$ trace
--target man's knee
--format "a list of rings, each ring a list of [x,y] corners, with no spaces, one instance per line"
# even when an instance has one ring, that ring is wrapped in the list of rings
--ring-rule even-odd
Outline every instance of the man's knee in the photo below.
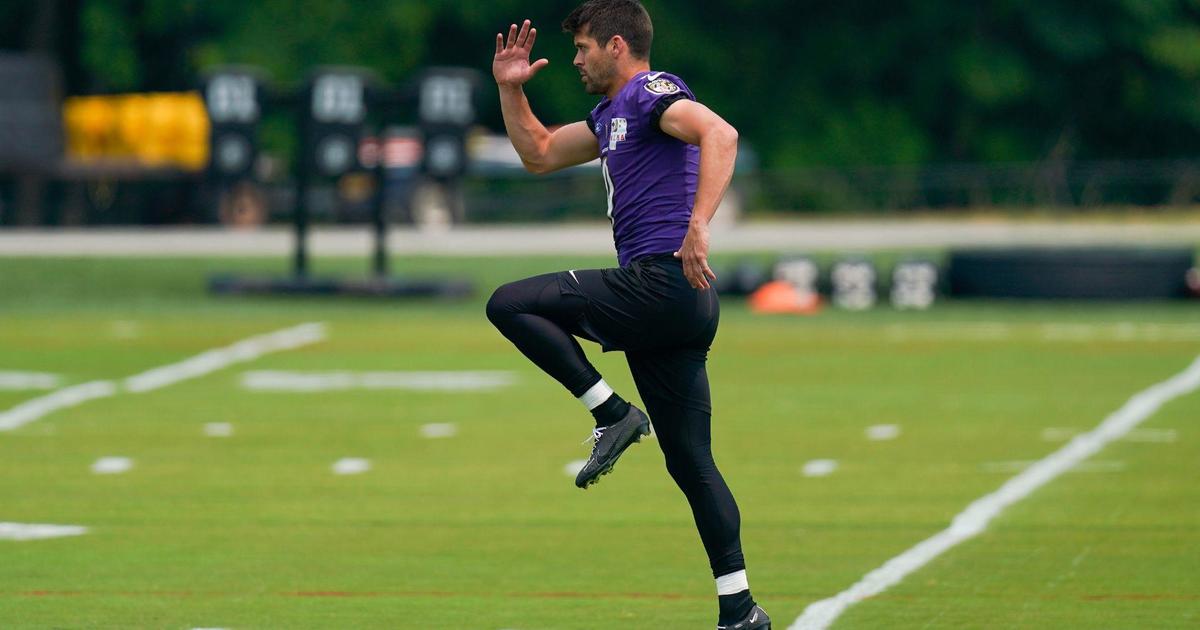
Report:
[[[668,472],[678,485],[685,489],[702,482],[706,476],[715,470],[715,463],[709,450],[689,449],[684,451],[665,453],[665,462]]]
[[[505,316],[517,312],[519,303],[519,292],[513,283],[507,283],[497,288],[488,300],[486,307],[487,318],[498,327]]]

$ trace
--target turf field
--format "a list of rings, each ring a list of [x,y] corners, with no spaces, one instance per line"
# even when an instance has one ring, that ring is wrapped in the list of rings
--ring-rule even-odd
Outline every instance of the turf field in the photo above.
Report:
[[[445,628],[482,629],[711,628],[716,618],[711,577],[685,502],[666,474],[653,439],[629,450],[614,473],[584,493],[563,468],[588,455],[589,418],[572,399],[518,355],[482,317],[485,294],[502,280],[560,268],[607,264],[607,259],[420,259],[397,260],[396,270],[468,274],[479,281],[481,296],[465,302],[213,298],[202,290],[205,273],[236,269],[281,270],[276,261],[0,259],[0,371],[58,375],[60,388],[95,381],[114,383],[108,395],[54,411],[0,434],[0,523],[78,525],[89,529],[81,535],[18,541],[0,539],[0,628]],[[810,318],[758,317],[728,299],[710,365],[715,405],[715,455],[740,503],[751,585],[781,630],[811,603],[835,595],[893,557],[944,529],[964,508],[1121,408],[1131,396],[1186,369],[1200,352],[1200,304],[1081,306],[989,303],[943,304],[928,312],[826,312]],[[982,534],[944,552],[888,590],[848,609],[835,628],[961,628],[965,627],[1160,628],[1200,627],[1200,393],[1170,400],[1125,436],[1002,511]],[[286,350],[244,345],[149,391],[133,392],[122,379],[312,321],[320,334]],[[316,392],[253,389],[251,372],[274,371],[314,387],[314,373],[341,373],[322,382],[354,387]],[[637,399],[620,355],[594,355],[596,364],[618,391]],[[0,388],[0,414],[56,390]],[[318,272],[358,269],[362,261],[318,261]]]

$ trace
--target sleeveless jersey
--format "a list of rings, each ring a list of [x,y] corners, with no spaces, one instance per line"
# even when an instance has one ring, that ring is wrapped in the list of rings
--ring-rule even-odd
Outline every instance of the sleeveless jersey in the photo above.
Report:
[[[695,100],[694,95],[679,78],[664,72],[641,72],[634,76],[612,100],[605,96],[588,116],[587,121],[598,141],[608,202],[608,215],[612,222],[614,239],[620,266],[647,255],[676,252],[679,248],[686,234],[693,207],[699,168],[699,149],[665,133],[659,127],[661,116],[668,106],[679,99]]]

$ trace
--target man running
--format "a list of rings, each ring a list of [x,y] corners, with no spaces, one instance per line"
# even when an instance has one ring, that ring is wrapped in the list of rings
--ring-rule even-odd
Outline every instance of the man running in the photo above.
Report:
[[[671,476],[687,497],[715,578],[719,600],[718,630],[769,630],[771,621],[750,595],[740,540],[740,511],[715,464],[710,449],[711,402],[705,364],[718,324],[719,304],[710,282],[716,277],[708,265],[709,223],[731,179],[737,148],[737,131],[698,101],[679,77],[649,68],[649,55],[653,32],[650,16],[637,0],[589,0],[574,10],[562,24],[576,46],[575,63],[587,93],[603,96],[586,120],[565,125],[550,133],[533,114],[522,88],[549,60],[529,61],[537,33],[528,20],[510,27],[507,37],[497,34],[493,69],[509,138],[529,172],[546,173],[600,158],[619,267],[545,274],[507,284],[496,290],[486,307],[489,320],[527,357],[579,399],[595,418],[593,451],[574,482],[585,489],[612,469],[625,449],[649,433],[651,418]],[[623,350],[648,416],[615,393],[589,361],[575,337],[599,343],[604,351]]]

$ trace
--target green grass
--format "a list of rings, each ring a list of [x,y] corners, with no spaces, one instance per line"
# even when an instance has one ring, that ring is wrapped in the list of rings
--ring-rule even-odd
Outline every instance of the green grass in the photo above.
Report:
[[[88,525],[87,536],[27,542],[0,541],[0,628],[472,628],[555,629],[711,627],[715,619],[711,577],[685,502],[666,475],[653,439],[629,451],[614,474],[586,493],[575,489],[562,466],[587,454],[588,418],[575,401],[518,355],[481,315],[486,290],[508,279],[561,268],[606,264],[606,259],[534,258],[521,260],[408,258],[395,261],[399,271],[470,275],[483,290],[465,302],[216,298],[203,293],[205,274],[226,270],[282,271],[283,263],[268,260],[0,259],[0,369],[56,372],[72,383],[124,377],[260,333],[308,321],[328,322],[329,339],[145,394],[123,394],[59,412],[0,437],[0,521]],[[715,452],[743,512],[743,539],[755,593],[783,629],[811,602],[839,592],[876,566],[945,527],[954,515],[1012,475],[987,471],[985,463],[1042,458],[1060,445],[1042,439],[1044,427],[1092,428],[1134,393],[1181,371],[1200,351],[1200,309],[1196,304],[1090,305],[950,303],[926,312],[823,313],[811,318],[759,317],[727,299],[712,359]],[[1195,431],[1200,394],[1168,404],[1144,426],[1177,431],[1173,443],[1119,441],[1093,459],[1121,464],[1115,472],[1068,473],[1006,511],[984,534],[956,547],[887,592],[848,610],[838,628],[1066,627],[1194,627],[1200,620],[1200,444]],[[514,387],[486,394],[355,391],[315,394],[255,393],[240,388],[239,375],[248,370],[512,370],[520,377]],[[611,384],[636,399],[621,355],[591,353]],[[136,467],[125,475],[95,476],[88,466],[105,454],[132,457]],[[329,465],[345,456],[369,457],[375,467],[364,475],[334,477]],[[827,478],[804,478],[799,468],[816,457],[836,459],[841,466]],[[418,428],[429,421],[457,423],[455,439],[424,440]],[[900,424],[900,438],[876,443],[863,437],[866,426]],[[359,271],[362,261],[318,261],[318,272]],[[1055,339],[1053,326],[1086,325],[1087,338]],[[205,422],[232,422],[231,438],[204,437]],[[0,391],[0,412],[39,394]]]

